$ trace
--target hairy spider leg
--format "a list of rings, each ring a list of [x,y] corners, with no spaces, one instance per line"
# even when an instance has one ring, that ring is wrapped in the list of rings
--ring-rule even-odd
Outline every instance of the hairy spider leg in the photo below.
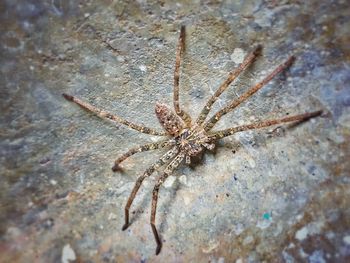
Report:
[[[125,207],[125,223],[121,230],[126,230],[129,225],[129,210],[134,199],[144,179],[150,176],[153,172],[164,164],[171,159],[177,155],[178,151],[179,151],[177,147],[174,147],[166,153],[156,162],[152,165],[145,171],[143,175],[138,178],[130,195],[128,199],[127,203]]]
[[[236,78],[254,62],[257,57],[261,52],[262,46],[258,45],[254,50],[247,55],[242,63],[235,69],[230,73],[228,77],[210,98],[205,105],[196,121],[197,124],[200,125],[204,122],[213,105],[218,98],[228,87]]]
[[[178,41],[178,43],[176,53],[176,57],[174,75],[174,87],[173,98],[174,108],[177,115],[180,116],[187,126],[188,128],[191,124],[191,118],[185,111],[181,110],[179,102],[179,88],[180,70],[180,66],[183,54],[185,47],[185,26],[181,26],[180,35]]]
[[[220,118],[226,114],[231,111],[255,93],[270,81],[278,74],[282,72],[288,68],[293,62],[296,58],[294,56],[290,56],[285,62],[280,65],[274,70],[266,77],[263,80],[252,87],[247,91],[241,95],[238,99],[234,100],[228,105],[214,114],[205,124],[204,127],[205,131],[207,131],[211,130],[214,126],[220,119]]]
[[[142,133],[148,134],[152,135],[165,136],[168,134],[162,131],[157,131],[151,128],[135,124],[116,115],[114,115],[104,110],[98,108],[84,101],[83,101],[76,97],[63,93],[63,97],[69,101],[75,102],[77,104],[84,109],[89,111],[92,112],[98,116],[102,118],[108,119],[114,122],[121,124],[123,124],[129,127]]]
[[[292,116],[290,116],[278,119],[268,120],[263,121],[244,125],[231,128],[230,128],[212,133],[214,134],[209,134],[209,136],[212,140],[216,140],[235,134],[235,133],[244,131],[249,130],[262,128],[271,126],[283,123],[298,121],[301,122],[301,121],[305,121],[311,118],[316,117],[322,114],[322,110],[321,110],[313,112],[301,114]]]
[[[163,148],[174,145],[175,143],[175,141],[171,139],[169,140],[153,143],[151,143],[132,148],[125,153],[121,155],[118,159],[116,159],[113,167],[112,168],[113,171],[115,172],[121,169],[120,164],[120,163],[124,161],[131,156],[137,153],[152,150]]]
[[[156,253],[157,256],[160,253],[162,245],[162,243],[157,231],[155,224],[156,210],[157,209],[158,195],[159,189],[169,175],[171,175],[173,171],[177,168],[184,158],[185,157],[185,153],[184,152],[180,152],[169,164],[165,169],[163,174],[160,176],[155,185],[152,194],[151,218],[150,218],[152,230],[157,244]]]

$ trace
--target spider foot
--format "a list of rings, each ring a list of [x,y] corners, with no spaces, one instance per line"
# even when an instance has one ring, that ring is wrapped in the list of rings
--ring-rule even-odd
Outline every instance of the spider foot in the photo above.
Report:
[[[155,238],[156,243],[157,243],[156,254],[157,256],[160,252],[162,247],[162,242],[159,236],[156,228],[154,224],[155,223],[151,223],[152,230]]]
[[[74,97],[65,93],[62,94],[62,95],[65,99],[69,101],[73,101]]]
[[[126,230],[129,226],[131,224],[127,223],[123,225],[122,230],[122,231]]]
[[[116,164],[112,167],[112,171],[114,172],[121,171],[123,170],[122,167],[121,167],[117,164]]]
[[[160,244],[157,244],[156,253],[157,256],[160,252],[162,247],[162,243],[158,243]]]

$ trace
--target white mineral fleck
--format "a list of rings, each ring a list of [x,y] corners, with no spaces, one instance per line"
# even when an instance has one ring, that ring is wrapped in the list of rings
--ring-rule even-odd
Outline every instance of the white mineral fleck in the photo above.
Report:
[[[298,214],[296,217],[296,220],[299,221],[303,218],[303,215],[302,214]]]
[[[207,247],[206,248],[202,248],[202,252],[207,253],[205,254],[209,253],[215,249],[219,246],[219,242],[218,241],[210,240]]]
[[[74,251],[70,246],[70,244],[67,244],[63,247],[61,261],[63,263],[69,263],[72,259],[72,261],[76,259],[76,256]]]
[[[296,236],[294,237],[300,241],[306,238],[308,234],[308,231],[307,227],[303,227],[303,228],[297,231],[295,235]]]
[[[253,160],[252,156],[248,155],[247,158],[248,164],[249,162],[250,167],[255,168],[256,167],[256,163],[254,159]]]
[[[265,229],[269,227],[271,224],[271,220],[259,220],[256,225],[257,227],[261,229]]]
[[[116,214],[112,213],[110,213],[108,217],[108,220],[113,220],[117,218]]]
[[[294,243],[290,243],[288,246],[288,249],[291,249],[295,247],[295,244]]]
[[[243,49],[239,48],[235,48],[233,52],[230,57],[231,59],[234,63],[239,64],[243,62],[245,55],[245,53]]]
[[[242,224],[237,224],[234,229],[235,235],[237,235],[237,236],[241,234],[244,230],[244,228]]]
[[[183,196],[184,203],[186,206],[190,204],[192,200],[189,195],[186,194],[184,195]]]
[[[305,252],[302,248],[300,250],[299,248],[299,253],[302,258],[307,258],[309,255],[306,253]]]
[[[250,234],[249,236],[245,237],[243,241],[243,245],[247,245],[253,241],[254,240],[252,236]]]
[[[9,227],[7,230],[7,235],[11,237],[12,238],[14,238],[20,235],[21,233],[20,229],[16,227]]]
[[[144,65],[140,65],[139,68],[142,72],[147,72],[147,67]]]
[[[186,175],[181,175],[179,178],[179,180],[182,184],[187,185],[187,179]]]
[[[52,179],[50,181],[51,186],[52,184],[53,186],[57,184],[57,181]]]
[[[343,237],[343,241],[346,245],[350,245],[350,235],[345,236]]]
[[[169,176],[164,183],[164,187],[167,188],[173,187],[172,186],[174,182],[175,182],[176,178],[175,176]]]
[[[319,250],[317,250],[312,253],[312,254],[309,258],[309,262],[312,263],[326,263],[325,259],[323,257],[323,251]]]
[[[125,60],[126,59],[122,56],[117,56],[117,61],[120,62],[124,62]]]

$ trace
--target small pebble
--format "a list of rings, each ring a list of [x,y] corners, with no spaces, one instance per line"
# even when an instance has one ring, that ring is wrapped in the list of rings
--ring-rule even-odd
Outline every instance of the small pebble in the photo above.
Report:
[[[245,237],[243,241],[243,245],[247,245],[253,241],[254,240],[252,236],[248,235],[250,236]]]
[[[174,176],[169,176],[164,183],[164,187],[167,188],[171,188],[176,179],[176,177]]]
[[[187,185],[187,179],[186,175],[181,175],[179,178],[179,180],[182,184]]]
[[[51,186],[52,184],[53,186],[57,184],[57,181],[52,179],[50,181]]]
[[[239,64],[243,62],[245,55],[245,53],[243,49],[239,48],[235,48],[233,52],[230,57],[231,59],[234,63]]]
[[[117,218],[116,214],[112,213],[110,213],[108,217],[108,220],[113,220]]]
[[[74,250],[71,248],[70,244],[67,244],[63,247],[61,261],[63,263],[70,263],[68,262],[73,261],[77,258],[76,257]]]
[[[297,231],[295,235],[296,236],[294,237],[300,241],[304,240],[307,236],[308,235],[308,231],[307,227],[303,227],[303,228]]]
[[[142,72],[147,72],[147,67],[144,65],[140,65],[139,68]]]
[[[343,237],[343,241],[346,245],[350,245],[350,236],[348,235]]]

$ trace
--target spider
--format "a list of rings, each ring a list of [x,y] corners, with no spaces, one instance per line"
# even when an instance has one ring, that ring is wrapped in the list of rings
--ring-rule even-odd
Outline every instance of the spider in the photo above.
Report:
[[[146,144],[138,147],[132,148],[115,160],[112,170],[115,172],[121,169],[120,163],[136,153],[163,148],[169,149],[160,159],[152,164],[137,180],[125,206],[125,223],[122,228],[123,231],[129,227],[129,210],[138,191],[143,181],[162,166],[167,164],[165,168],[157,179],[152,194],[152,201],[150,222],[156,243],[156,256],[160,253],[162,246],[162,242],[157,230],[155,222],[159,188],[165,181],[184,160],[186,164],[191,164],[191,157],[195,156],[206,150],[213,150],[215,146],[215,141],[239,132],[267,127],[274,125],[291,122],[301,122],[320,115],[322,111],[309,112],[297,115],[280,118],[261,121],[212,132],[212,130],[216,123],[226,114],[230,112],[259,90],[276,76],[287,69],[295,59],[294,55],[290,57],[276,68],[261,81],[254,85],[239,97],[233,100],[206,121],[208,115],[213,105],[218,98],[240,74],[250,66],[260,54],[262,49],[261,45],[256,46],[244,59],[242,63],[230,73],[228,77],[209,99],[201,111],[198,118],[193,122],[191,118],[184,110],[180,108],[179,99],[179,88],[180,66],[185,46],[185,26],[182,25],[176,51],[176,58],[174,76],[173,105],[175,110],[174,111],[164,104],[156,102],[155,113],[161,125],[165,131],[160,131],[133,123],[120,117],[98,108],[73,96],[63,93],[64,98],[77,104],[86,110],[97,114],[99,117],[108,119],[116,123],[125,125],[139,132],[147,134],[167,137],[166,139],[155,143]]]

